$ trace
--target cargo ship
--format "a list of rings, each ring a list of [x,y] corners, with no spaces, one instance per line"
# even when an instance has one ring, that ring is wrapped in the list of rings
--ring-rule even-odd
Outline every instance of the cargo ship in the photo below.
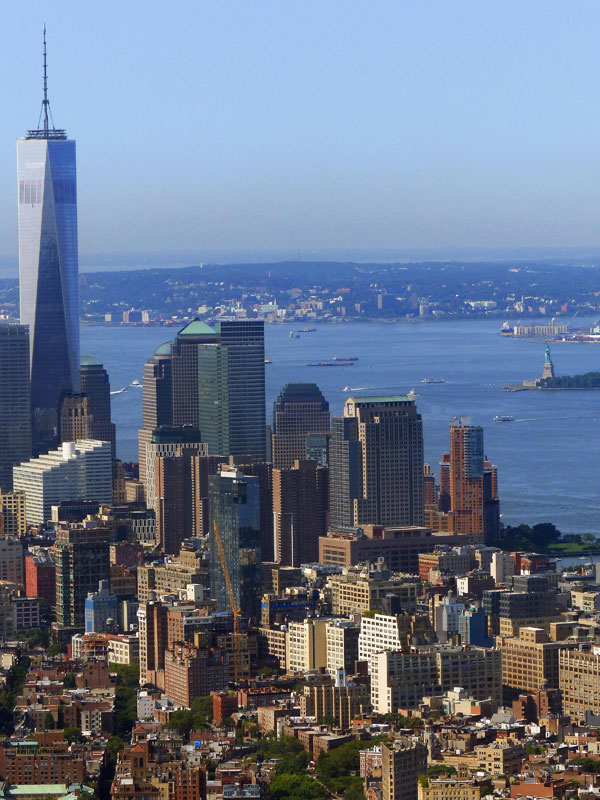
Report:
[[[443,379],[425,378],[421,380],[421,383],[426,384],[442,384],[446,381]]]
[[[350,362],[359,361],[358,357],[342,357],[336,356],[332,358],[332,361],[337,362]]]

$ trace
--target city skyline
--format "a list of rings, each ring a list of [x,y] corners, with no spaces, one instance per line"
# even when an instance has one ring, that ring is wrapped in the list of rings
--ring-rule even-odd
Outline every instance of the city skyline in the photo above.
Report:
[[[600,12],[590,1],[578,5],[578,15],[539,2],[491,4],[482,9],[464,1],[450,11],[446,4],[370,5],[368,11],[361,3],[287,4],[281,14],[273,2],[252,10],[234,1],[215,8],[188,3],[167,11],[156,6],[142,16],[137,1],[120,10],[111,2],[93,11],[67,2],[49,16],[56,114],[86,138],[80,245],[88,263],[99,267],[110,254],[121,253],[124,265],[140,265],[158,253],[164,263],[190,263],[223,253],[223,260],[261,252],[296,254],[352,249],[367,252],[411,249],[597,245],[595,198],[600,164],[597,153],[598,112],[589,101],[598,64],[591,35]],[[7,12],[5,59],[21,63],[20,80],[8,86],[7,115],[0,125],[0,138],[19,136],[22,120],[36,111],[32,87],[38,84],[37,40],[47,8],[34,1],[26,25],[13,9]],[[14,264],[16,228],[8,191],[0,193],[0,255]],[[94,28],[112,30],[109,60],[101,39],[82,34]],[[9,161],[0,159],[0,183],[12,181]],[[177,130],[177,150],[162,145]]]

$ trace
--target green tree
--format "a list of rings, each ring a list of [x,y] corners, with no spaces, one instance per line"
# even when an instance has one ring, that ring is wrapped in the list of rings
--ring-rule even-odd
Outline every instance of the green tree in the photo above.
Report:
[[[327,797],[328,793],[318,782],[306,775],[276,775],[272,780],[270,784],[270,792],[271,800],[316,800]]]
[[[48,711],[44,717],[43,725],[45,730],[53,730],[55,727],[55,721],[53,715]]]
[[[76,684],[75,677],[74,673],[70,672],[64,676],[63,682],[63,686],[64,690],[76,688]]]
[[[181,709],[173,712],[170,716],[167,728],[177,729],[180,734],[187,738],[194,727],[194,716],[192,710]]]
[[[70,743],[81,743],[85,741],[85,738],[82,733],[81,730],[75,727],[68,726],[64,728],[64,738]]]

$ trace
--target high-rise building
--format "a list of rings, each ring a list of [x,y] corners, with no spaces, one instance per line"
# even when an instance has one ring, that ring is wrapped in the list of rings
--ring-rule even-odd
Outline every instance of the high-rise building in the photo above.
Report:
[[[104,442],[93,440],[81,440],[76,442],[67,442],[57,449],[14,467],[13,472],[15,490],[25,492],[26,516],[28,524],[43,524],[51,518],[51,507],[65,500],[89,501],[93,500],[109,505],[112,501],[112,466],[110,442]]]
[[[109,580],[110,572],[109,546],[113,538],[113,532],[106,528],[87,526],[82,527],[74,526],[63,526],[58,528],[56,535],[55,553],[56,559],[56,619],[58,628],[78,628],[83,630],[85,623],[85,602],[88,594],[96,592],[99,581]]]
[[[419,775],[426,771],[428,751],[426,745],[419,743],[410,743],[397,740],[390,745],[382,743],[382,800],[417,800]]]
[[[181,330],[172,344],[173,424],[198,426],[211,454],[244,456],[263,462],[266,456],[264,343],[264,324],[262,320],[232,320],[219,322],[214,329],[199,320],[195,320]]]
[[[27,553],[25,557],[25,584],[27,596],[42,598],[47,602],[48,606],[53,607],[56,601],[56,570],[54,557],[46,552],[42,552],[35,554]]]
[[[209,477],[211,526],[210,537],[210,581],[212,598],[217,601],[218,611],[232,611],[212,523],[217,523],[236,603],[244,616],[258,618],[261,592],[260,513],[260,497],[259,478],[252,476],[246,476],[234,467],[225,467],[218,475]]]
[[[88,397],[89,411],[91,418],[89,437],[81,437],[111,442],[113,459],[116,455],[116,432],[115,425],[111,420],[110,383],[108,373],[100,361],[95,356],[82,356],[80,367],[80,386],[82,394]]]
[[[330,454],[330,522],[333,529],[356,527],[366,523],[386,525],[422,525],[424,521],[424,472],[422,422],[413,399],[407,396],[351,397],[346,400],[343,418],[333,418]]]
[[[18,491],[11,491],[9,492],[0,492],[0,511],[2,524],[1,531],[2,536],[13,536],[20,537],[26,533],[26,513],[25,496],[24,492]]]
[[[23,325],[0,323],[0,491],[11,491],[13,483],[12,467],[31,456],[32,441],[31,430],[31,400],[29,338],[28,329]]]
[[[29,326],[30,343],[31,396],[34,448],[38,453],[52,446],[57,440],[59,407],[63,393],[79,392],[79,324],[76,153],[75,141],[67,139],[66,131],[51,127],[46,75],[46,45],[44,32],[44,83],[42,107],[43,127],[29,131],[17,144],[20,322]]]
[[[293,467],[295,461],[307,460],[307,434],[328,434],[330,429],[329,405],[315,383],[288,383],[284,387],[274,405],[273,416],[272,451],[273,466],[277,469],[288,469]]]
[[[165,654],[168,642],[168,607],[161,602],[154,599],[154,594],[147,602],[141,602],[137,612],[139,631],[139,648],[140,684],[149,683],[158,685],[157,672],[164,672]],[[162,683],[164,687],[164,674],[163,673]]]
[[[13,537],[0,539],[0,580],[24,585],[24,556],[23,545],[19,539]]]
[[[142,427],[138,433],[139,476],[146,492],[146,450],[151,440],[153,431],[162,426],[171,426],[173,419],[172,377],[171,370],[171,342],[166,342],[159,347],[154,354],[145,364],[142,389]]]
[[[426,522],[435,530],[460,534],[469,534],[475,540],[493,541],[499,532],[500,523],[497,468],[486,460],[484,453],[483,428],[472,425],[470,416],[454,417],[450,422],[450,452],[443,455],[440,465],[440,484],[437,508],[429,504],[426,514]]]
[[[159,500],[157,492],[156,479],[156,459],[166,457],[180,457],[184,452],[188,454],[206,455],[206,445],[202,443],[202,436],[199,430],[190,426],[163,426],[153,430],[145,448],[146,461],[145,466],[145,494],[147,507],[158,511]]]
[[[319,537],[326,535],[328,522],[328,468],[318,466],[314,461],[296,460],[290,468],[273,469],[273,509],[275,548],[275,561],[287,566],[296,566],[317,561],[319,552]]]

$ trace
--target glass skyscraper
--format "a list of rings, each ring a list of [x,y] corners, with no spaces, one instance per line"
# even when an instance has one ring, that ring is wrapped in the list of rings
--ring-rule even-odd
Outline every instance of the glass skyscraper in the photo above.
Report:
[[[79,324],[76,153],[75,141],[67,139],[65,131],[49,127],[44,45],[44,72],[43,127],[28,132],[17,144],[20,322],[29,326],[31,363],[31,388],[34,450],[47,449],[56,439],[58,427],[58,411],[63,392],[79,392]]]

